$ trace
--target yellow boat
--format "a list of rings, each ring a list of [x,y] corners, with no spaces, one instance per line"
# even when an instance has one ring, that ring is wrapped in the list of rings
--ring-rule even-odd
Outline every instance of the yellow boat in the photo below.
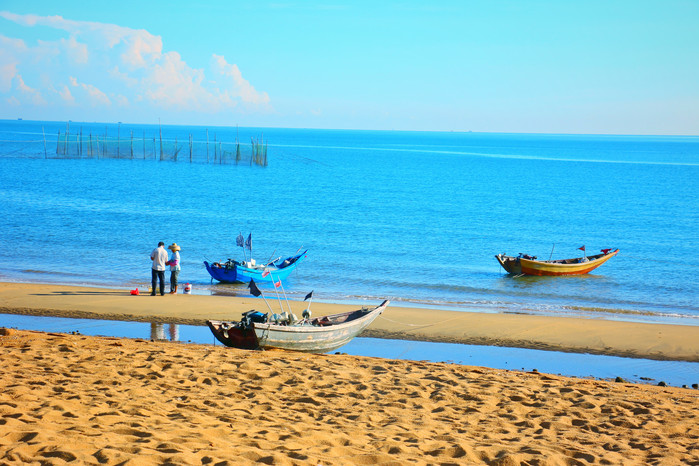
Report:
[[[620,250],[603,249],[601,254],[580,257],[576,258],[544,261],[537,260],[536,256],[530,256],[522,253],[518,257],[508,256],[504,254],[499,254],[495,256],[499,263],[508,273],[516,275],[557,276],[562,275],[576,275],[585,274],[595,269],[616,255]]]

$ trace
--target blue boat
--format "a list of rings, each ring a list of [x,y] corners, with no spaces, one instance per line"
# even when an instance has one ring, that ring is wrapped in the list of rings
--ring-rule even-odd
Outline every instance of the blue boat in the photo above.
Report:
[[[276,262],[273,261],[266,264],[256,264],[253,259],[243,262],[230,259],[223,263],[218,262],[210,263],[204,260],[204,265],[212,278],[220,282],[227,283],[233,283],[250,282],[251,278],[257,281],[276,281],[286,279],[302,260],[306,258],[307,250],[301,253]]]

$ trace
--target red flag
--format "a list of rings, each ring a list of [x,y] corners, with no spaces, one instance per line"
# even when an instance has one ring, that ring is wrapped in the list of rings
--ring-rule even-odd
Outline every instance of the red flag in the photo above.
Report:
[[[265,269],[262,274],[261,276],[263,277],[267,277],[265,276],[269,275],[270,271],[269,269]]]
[[[275,287],[277,288],[281,286],[281,280],[280,280],[276,282],[274,282]]]
[[[584,251],[585,251],[585,246],[583,245],[583,246],[577,249]]]

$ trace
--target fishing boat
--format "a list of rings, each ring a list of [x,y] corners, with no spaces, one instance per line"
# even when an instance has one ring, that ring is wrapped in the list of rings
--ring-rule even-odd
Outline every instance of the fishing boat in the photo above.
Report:
[[[341,347],[348,343],[374,321],[388,305],[390,301],[386,300],[373,309],[366,308],[310,319],[310,311],[304,311],[303,318],[299,320],[293,315],[285,312],[278,314],[262,313],[254,310],[243,313],[243,318],[239,321],[228,322],[211,320],[207,321],[208,326],[218,341],[229,347],[248,349],[281,349],[317,353],[325,353]]]
[[[600,254],[567,259],[553,260],[538,260],[536,256],[532,256],[520,253],[518,257],[508,256],[505,254],[499,254],[495,256],[502,267],[510,274],[517,275],[555,276],[566,275],[576,275],[585,274],[595,269],[616,255],[620,251],[617,249],[603,249]],[[584,247],[580,248],[584,251]]]
[[[257,281],[271,281],[276,282],[280,280],[286,279],[302,260],[306,258],[307,250],[301,253],[282,259],[262,264],[257,264],[254,259],[239,262],[230,258],[225,262],[217,262],[211,263],[204,261],[206,269],[213,279],[225,283],[233,283],[248,282],[253,279]]]
[[[241,232],[236,239],[236,244],[243,249],[244,261],[240,262],[229,258],[226,262],[215,262],[211,263],[204,261],[205,266],[212,279],[225,283],[231,283],[250,282],[251,280],[264,281],[270,281],[276,283],[287,278],[290,274],[306,256],[307,250],[300,253],[301,247],[295,255],[283,259],[279,258],[271,260],[272,255],[269,260],[261,264],[257,264],[253,258],[252,249],[252,238],[251,232],[245,240]],[[250,251],[249,260],[246,253],[246,249]]]

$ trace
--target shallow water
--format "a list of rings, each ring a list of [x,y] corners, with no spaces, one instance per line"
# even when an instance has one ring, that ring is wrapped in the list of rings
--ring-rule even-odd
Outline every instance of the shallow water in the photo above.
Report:
[[[407,360],[439,362],[512,370],[531,371],[577,377],[588,377],[602,379],[612,379],[619,377],[632,382],[656,384],[661,381],[673,386],[699,384],[699,363],[623,358],[619,357],[499,347],[366,338],[356,338],[336,351],[352,355]],[[0,326],[49,332],[78,333],[86,335],[178,341],[191,343],[219,345],[207,327],[185,325],[77,319],[0,314]]]

